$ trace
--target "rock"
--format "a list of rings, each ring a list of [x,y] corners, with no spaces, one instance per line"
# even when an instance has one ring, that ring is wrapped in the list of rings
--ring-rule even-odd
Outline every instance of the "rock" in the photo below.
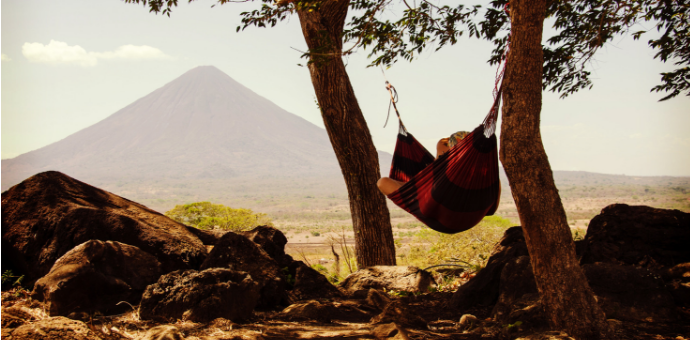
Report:
[[[209,254],[205,262],[202,264],[201,269],[214,268],[230,268],[237,271],[243,271],[249,273],[254,281],[258,282],[260,289],[260,297],[257,307],[262,308],[272,308],[287,301],[286,284],[281,268],[269,255],[256,244],[245,237],[235,233],[226,233]]]
[[[11,328],[15,328],[20,326],[34,319],[32,315],[20,307],[14,306],[10,307],[1,309],[2,320],[1,321],[2,329]]]
[[[584,264],[583,269],[589,283],[597,298],[599,304],[608,318],[633,321],[641,321],[668,322],[676,320],[678,317],[673,297],[665,288],[663,280],[655,275],[650,270],[628,266],[623,266],[611,263]]]
[[[690,262],[690,214],[675,210],[657,209],[645,206],[630,206],[623,204],[613,204],[603,209],[601,213],[591,220],[585,239],[586,244],[581,263],[588,264],[599,262],[608,262],[638,266],[654,270],[671,267],[679,263]]]
[[[239,233],[258,245],[273,259],[282,267],[289,265],[292,262],[292,258],[285,254],[284,248],[287,243],[287,239],[281,231],[271,226],[259,226],[249,231],[244,231]]]
[[[391,299],[387,294],[375,289],[369,289],[366,299],[366,303],[380,310],[384,310],[386,306],[390,303]]]
[[[172,325],[161,325],[148,329],[145,334],[136,338],[136,340],[184,340],[184,337],[178,328]]]
[[[394,323],[390,323],[388,324],[383,324],[378,326],[373,329],[371,333],[375,338],[380,339],[391,339],[408,340],[409,337],[406,330],[402,327]]]
[[[345,289],[352,292],[360,290],[377,289],[412,292],[419,292],[426,293],[431,285],[434,281],[431,274],[416,267],[410,266],[374,266],[361,269],[347,276],[340,286]]]
[[[73,320],[61,316],[44,319],[20,326],[10,333],[7,337],[3,334],[3,339],[14,340],[32,340],[37,339],[60,340],[101,340],[84,322]]]
[[[371,319],[372,314],[361,307],[363,307],[351,301],[337,302],[321,302],[317,300],[313,300],[305,302],[291,305],[284,309],[281,313],[284,317],[290,320],[314,320],[322,322],[330,322],[334,320],[352,322],[365,322]]]
[[[24,283],[30,285],[49,272],[56,260],[76,246],[90,240],[116,241],[134,246],[156,257],[161,264],[164,273],[180,269],[196,269],[205,259],[206,251],[201,241],[183,225],[144,206],[76,180],[59,172],[49,171],[34,176],[2,193],[2,215],[3,265],[5,264],[5,245],[11,246],[6,252],[12,255],[12,266],[19,268],[19,274],[26,275]]]
[[[295,261],[287,268],[294,280],[293,287],[288,293],[290,300],[294,303],[301,300],[342,298],[344,296],[339,289],[331,284],[322,274],[300,261]]]
[[[223,268],[212,268],[199,272],[194,270],[178,271],[161,276],[157,283],[148,286],[142,297],[139,312],[141,319],[155,319],[168,318],[183,319],[198,322],[208,322],[217,318],[223,318],[233,320],[243,320],[250,316],[259,298],[259,285],[246,273]]]
[[[479,321],[477,317],[473,315],[469,314],[465,314],[463,315],[462,315],[459,321],[458,326],[464,329],[468,329],[479,323]]]
[[[491,306],[497,301],[499,294],[499,288],[501,273],[505,265],[517,257],[529,255],[525,242],[521,227],[513,227],[507,229],[503,237],[494,248],[488,261],[487,266],[477,273],[477,275],[459,288],[451,299],[450,304],[460,310],[467,310],[476,306]]]
[[[492,317],[497,321],[504,324],[512,324],[519,320],[532,326],[538,326],[546,323],[540,303],[540,299],[532,269],[529,256],[522,256],[508,262],[504,267],[501,273],[499,293],[499,298],[491,313]]]
[[[405,304],[404,304],[399,300],[394,300],[386,306],[384,310],[378,315],[371,319],[371,324],[384,324],[393,322],[404,327],[415,328],[426,328],[426,321],[416,314],[410,311]]]
[[[215,246],[222,236],[232,231],[226,230],[221,230],[217,229],[209,230],[205,230],[189,226],[186,226],[187,230],[199,238],[200,241],[205,245]]]
[[[131,308],[125,304],[116,305],[121,301],[126,301],[134,305],[138,304],[142,294],[148,285],[154,283],[161,274],[161,266],[154,256],[133,246],[113,241],[90,240],[75,247],[57,260],[48,274],[37,281],[31,294],[32,298],[46,303],[50,316],[65,316],[74,312],[90,312],[99,311],[104,314],[114,314],[123,312]]]
[[[673,297],[677,306],[682,307],[690,307],[690,263],[683,263],[667,269],[662,272],[662,277],[666,283],[666,287]]]

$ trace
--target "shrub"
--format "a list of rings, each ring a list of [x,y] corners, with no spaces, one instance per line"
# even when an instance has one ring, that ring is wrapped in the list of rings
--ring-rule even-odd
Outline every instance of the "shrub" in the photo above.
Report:
[[[197,202],[183,205],[177,205],[171,210],[165,213],[165,215],[178,222],[201,229],[212,229],[215,227],[228,230],[238,231],[250,229],[260,225],[272,225],[271,219],[262,213],[254,213],[253,210],[240,208],[236,209],[219,204],[214,204],[210,202]]]
[[[437,232],[429,229],[425,229],[416,234],[413,244],[424,244],[428,246],[413,246],[407,255],[407,259],[409,264],[424,268],[437,264],[450,263],[455,263],[467,266],[470,270],[477,271],[485,266],[494,246],[504,234],[506,229],[514,225],[510,220],[497,216],[486,216],[477,226],[464,232],[450,235]]]

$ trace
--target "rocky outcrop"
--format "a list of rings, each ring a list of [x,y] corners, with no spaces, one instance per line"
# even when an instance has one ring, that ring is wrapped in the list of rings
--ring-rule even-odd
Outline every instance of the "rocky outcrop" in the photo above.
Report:
[[[531,323],[529,326],[537,326],[545,323],[543,312],[543,308],[541,307],[539,294],[533,274],[529,256],[522,256],[508,262],[504,267],[501,273],[500,282],[499,295],[498,300],[491,314],[495,320],[503,324],[513,324],[518,321]]]
[[[529,256],[522,231],[521,227],[513,227],[507,229],[503,237],[493,249],[486,266],[472,279],[458,289],[451,299],[451,305],[461,310],[466,310],[476,306],[490,306],[497,302],[499,294],[499,288],[501,280],[501,274],[504,267],[507,263],[521,256]]]
[[[367,291],[371,288],[411,292],[428,292],[428,288],[435,282],[431,274],[416,267],[410,266],[375,266],[361,269],[347,276],[339,286],[351,292],[362,291]]]
[[[271,226],[259,226],[249,231],[241,232],[241,235],[245,236],[251,241],[255,243],[282,267],[289,265],[293,260],[290,256],[286,255],[284,249],[287,243],[287,239],[281,231]]]
[[[287,301],[286,286],[286,282],[281,272],[281,267],[263,250],[256,244],[245,237],[235,233],[228,233],[222,237],[210,253],[206,261],[202,264],[201,269],[216,268],[229,268],[238,271],[243,271],[249,273],[254,281],[258,282],[260,289],[260,295],[258,307],[263,308],[272,308]]]
[[[589,225],[585,239],[585,248],[581,262],[583,264],[590,264],[598,262],[607,262],[630,265],[647,268],[655,271],[682,263],[690,262],[690,214],[675,210],[658,209],[645,206],[631,206],[623,204],[613,204],[603,209],[601,213],[592,219]]]
[[[295,261],[288,267],[288,271],[294,279],[294,283],[292,288],[288,293],[290,299],[293,303],[301,300],[322,299],[332,299],[343,298],[344,294],[336,287],[329,282],[326,277],[317,271],[300,261]]]
[[[104,314],[114,314],[123,312],[131,307],[125,304],[116,305],[121,301],[126,301],[132,304],[138,304],[142,294],[148,285],[154,283],[161,274],[161,265],[152,255],[132,246],[112,241],[90,240],[74,248],[57,260],[48,274],[36,282],[31,297],[47,304],[49,316],[66,316],[73,312],[91,312],[98,311]]]
[[[136,203],[84,183],[58,172],[48,171],[34,176],[2,193],[2,221],[3,265],[5,264],[5,245],[11,246],[6,252],[12,255],[11,263],[22,274],[26,275],[25,283],[31,284],[49,272],[56,260],[76,246],[90,240],[116,241],[137,247],[157,258],[164,273],[175,270],[197,268],[205,259],[206,251],[201,241],[184,226],[161,214]]]
[[[3,333],[3,339],[20,340],[49,339],[50,340],[102,340],[83,322],[69,319],[65,317],[60,316],[44,319],[20,326],[7,335]]]
[[[219,241],[222,236],[231,231],[227,230],[218,230],[220,229],[206,230],[197,228],[189,226],[186,226],[187,230],[199,238],[199,239],[204,245],[213,246]]]
[[[662,273],[662,277],[666,283],[666,287],[675,299],[676,304],[680,307],[690,307],[690,262],[688,263],[682,263],[670,268],[665,269]]]
[[[259,285],[246,273],[223,268],[213,268],[198,272],[194,270],[177,271],[161,276],[157,282],[149,286],[144,293],[140,305],[139,314],[142,319],[165,319],[169,318],[182,319],[198,322],[208,322],[217,318],[223,318],[235,321],[245,319],[251,315],[259,298]]]
[[[596,263],[582,266],[590,286],[596,295],[599,304],[606,314],[607,318],[622,320],[637,321],[664,322],[675,321],[678,317],[673,297],[666,288],[663,280],[648,269],[623,266],[612,263]]]

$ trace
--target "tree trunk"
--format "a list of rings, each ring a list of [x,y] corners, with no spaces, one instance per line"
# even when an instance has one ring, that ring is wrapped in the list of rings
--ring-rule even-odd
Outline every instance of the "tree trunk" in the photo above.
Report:
[[[510,0],[511,26],[511,47],[504,82],[500,158],[507,174],[524,233],[536,281],[549,322],[554,329],[566,331],[570,335],[579,339],[589,339],[608,338],[608,328],[604,313],[599,307],[591,289],[576,258],[574,243],[568,226],[565,212],[553,179],[553,175],[541,140],[540,129],[540,117],[542,98],[542,75],[543,71],[542,32],[547,0]]]
[[[342,34],[349,4],[349,0],[325,0],[316,9],[302,8],[297,10],[303,33],[311,55],[308,67],[326,129],[340,165],[347,186],[355,236],[355,245],[358,267],[362,268],[375,265],[395,265],[395,249],[389,213],[384,195],[379,192],[376,183],[380,176],[378,157],[367,125],[359,106],[342,60]]]

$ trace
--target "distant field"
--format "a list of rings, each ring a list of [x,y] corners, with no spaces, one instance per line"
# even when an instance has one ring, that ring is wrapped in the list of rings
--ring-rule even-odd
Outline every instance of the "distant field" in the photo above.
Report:
[[[322,244],[330,236],[344,228],[351,231],[351,221],[346,190],[342,178],[330,176],[321,178],[303,178],[297,177],[285,179],[257,178],[230,180],[215,180],[211,179],[190,181],[183,184],[161,181],[157,183],[130,183],[102,184],[103,188],[122,196],[141,203],[161,212],[171,209],[176,205],[200,201],[209,201],[235,207],[247,208],[264,213],[273,219],[275,225],[286,233],[291,244]],[[556,171],[554,175],[571,228],[585,229],[591,219],[605,207],[614,203],[649,206],[690,212],[690,177],[641,177],[575,172]],[[397,237],[403,239],[412,237],[409,233],[422,229],[422,225],[414,218],[389,202],[392,224]],[[512,221],[516,225],[520,225],[517,212],[506,178],[502,178],[503,186],[502,198],[497,214]]]
[[[101,184],[103,188],[122,196],[141,203],[161,212],[171,209],[176,205],[200,201],[209,201],[235,207],[247,208],[268,214],[280,228],[298,228],[325,229],[350,225],[349,203],[343,179],[331,176],[320,178],[303,178],[297,177],[285,179],[257,178],[247,178],[235,180],[204,180],[190,181],[184,184],[160,182],[156,183],[131,183]],[[641,177],[575,172],[556,171],[554,175],[569,222],[573,227],[585,227],[589,220],[600,212],[602,208],[614,203],[623,203],[633,205],[645,205],[668,209],[677,209],[690,212],[690,177]],[[502,177],[503,187],[501,202],[497,214],[510,219],[517,225],[519,221],[507,180]],[[393,205],[389,204],[393,225],[404,227],[417,223],[415,219]]]
[[[347,252],[354,258],[354,243],[348,198],[342,177],[302,178],[298,177],[283,179],[262,178],[230,180],[216,180],[210,179],[190,181],[183,184],[161,181],[157,183],[132,183],[100,184],[103,188],[162,212],[172,209],[175,205],[201,201],[208,201],[224,204],[234,208],[246,208],[269,215],[276,227],[282,230],[288,239],[286,251],[296,259],[323,266],[333,272],[334,262],[331,246],[341,256],[340,271],[345,275],[350,269],[344,259]],[[606,175],[581,172],[557,172],[554,176],[573,234],[583,238],[590,220],[600,212],[602,208],[614,203],[649,206],[690,212],[690,177],[637,177],[617,175]],[[440,260],[429,258],[433,251],[427,228],[413,217],[389,202],[390,211],[399,264],[414,264],[419,265],[436,264]],[[519,218],[506,178],[502,178],[503,190],[500,204],[496,215],[508,219],[511,225],[519,225]],[[495,242],[502,234],[501,230],[476,228],[471,232],[489,235],[486,241]],[[423,230],[427,237],[420,237]]]

